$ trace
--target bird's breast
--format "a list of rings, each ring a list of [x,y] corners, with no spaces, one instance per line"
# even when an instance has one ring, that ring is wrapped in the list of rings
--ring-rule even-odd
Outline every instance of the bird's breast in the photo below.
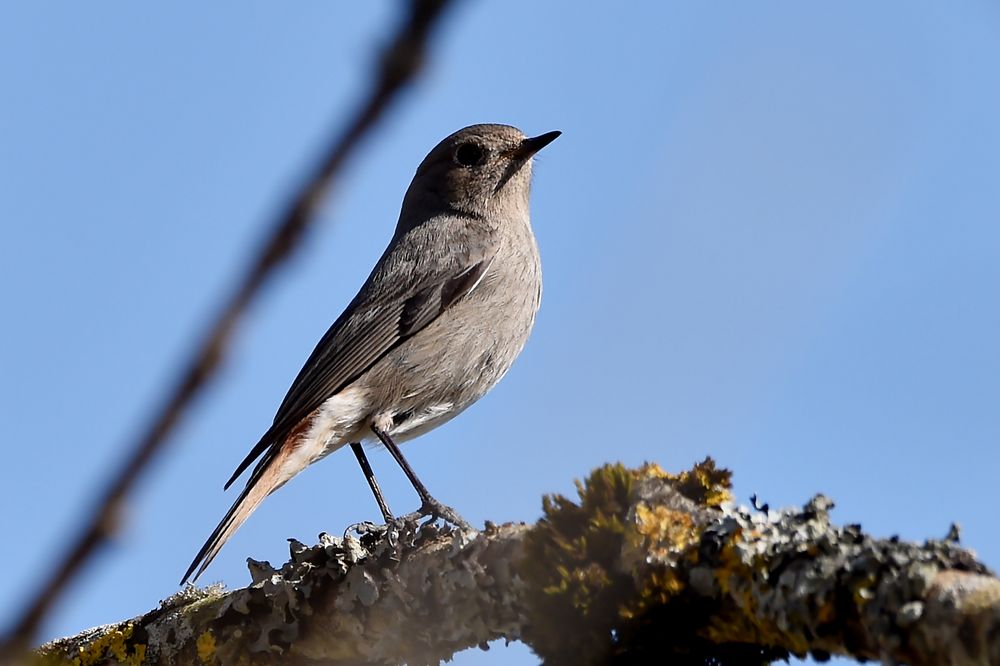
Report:
[[[540,299],[541,287],[540,264],[532,238],[527,246],[522,242],[517,252],[502,246],[490,269],[472,291],[457,301],[425,328],[391,352],[369,374],[371,391],[375,392],[374,403],[386,406],[380,413],[393,423],[390,431],[405,439],[412,438],[452,418],[487,393],[507,372],[524,347],[533,326]]]

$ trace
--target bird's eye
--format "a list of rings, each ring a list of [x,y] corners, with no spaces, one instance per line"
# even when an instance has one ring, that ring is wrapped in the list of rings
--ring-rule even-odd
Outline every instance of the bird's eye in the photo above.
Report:
[[[462,166],[469,167],[477,166],[483,163],[485,159],[485,152],[482,147],[475,143],[462,143],[457,149],[455,155],[455,161]]]

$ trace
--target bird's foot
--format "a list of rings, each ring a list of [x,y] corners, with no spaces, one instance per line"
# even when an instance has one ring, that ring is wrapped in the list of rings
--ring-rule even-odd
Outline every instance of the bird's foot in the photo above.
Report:
[[[432,497],[428,497],[423,500],[421,507],[417,511],[402,517],[402,521],[417,521],[422,518],[429,517],[433,519],[440,519],[464,530],[473,530],[472,526],[453,509],[441,503]]]
[[[361,522],[352,524],[347,527],[344,532],[344,538],[346,539],[350,533],[355,533],[359,536],[361,536],[379,531],[383,528],[370,521],[363,521]]]

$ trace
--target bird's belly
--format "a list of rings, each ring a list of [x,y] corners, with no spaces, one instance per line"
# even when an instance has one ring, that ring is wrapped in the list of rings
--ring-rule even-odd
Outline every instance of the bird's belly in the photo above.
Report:
[[[478,313],[456,308],[459,322],[448,321],[443,317],[430,325],[416,338],[405,343],[385,357],[372,371],[370,389],[376,394],[372,403],[382,406],[375,414],[376,423],[383,424],[395,441],[404,441],[421,435],[453,418],[486,394],[506,373],[523,347],[531,326],[530,320],[514,327],[495,326],[492,317],[483,317]]]
[[[457,405],[450,403],[439,403],[425,406],[422,410],[414,412],[404,413],[396,415],[396,420],[399,424],[395,424],[388,430],[396,443],[410,440],[420,436],[449,421],[460,413],[471,404]]]

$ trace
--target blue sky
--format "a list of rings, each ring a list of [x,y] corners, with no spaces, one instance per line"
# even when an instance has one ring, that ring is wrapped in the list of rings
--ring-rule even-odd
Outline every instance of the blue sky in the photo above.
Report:
[[[531,134],[564,131],[537,162],[532,216],[544,259],[545,293],[535,333],[512,372],[487,398],[448,425],[406,446],[411,462],[433,492],[473,521],[534,520],[544,492],[572,493],[572,481],[607,460],[685,468],[708,454],[733,470],[740,500],[755,492],[772,506],[800,504],[819,491],[836,499],[835,520],[914,540],[944,536],[951,521],[962,523],[964,542],[992,566],[1000,565],[994,501],[1000,431],[1000,187],[999,7],[988,0],[944,3],[899,1],[876,3],[656,3],[584,8],[578,3],[466,3],[449,17],[426,73],[352,163],[299,259],[270,286],[241,329],[220,381],[195,408],[127,508],[122,533],[72,589],[43,632],[47,638],[139,614],[173,592],[186,565],[232,499],[220,486],[263,430],[311,347],[356,291],[391,234],[403,192],[419,160],[441,137],[477,121],[513,123]],[[5,324],[0,349],[0,414],[6,427],[6,463],[0,469],[3,587],[0,591],[0,621],[6,621],[76,527],[215,306],[232,284],[290,190],[364,90],[379,45],[392,29],[396,3],[180,2],[157,6],[109,2],[58,7],[22,2],[0,7],[0,142],[0,292]],[[288,536],[305,540],[379,514],[351,455],[345,451],[308,470],[265,503],[222,552],[204,579],[246,584],[245,557],[282,561]],[[395,510],[415,509],[416,498],[385,452],[374,452],[373,464]],[[525,647],[463,652],[457,664],[536,663]]]

